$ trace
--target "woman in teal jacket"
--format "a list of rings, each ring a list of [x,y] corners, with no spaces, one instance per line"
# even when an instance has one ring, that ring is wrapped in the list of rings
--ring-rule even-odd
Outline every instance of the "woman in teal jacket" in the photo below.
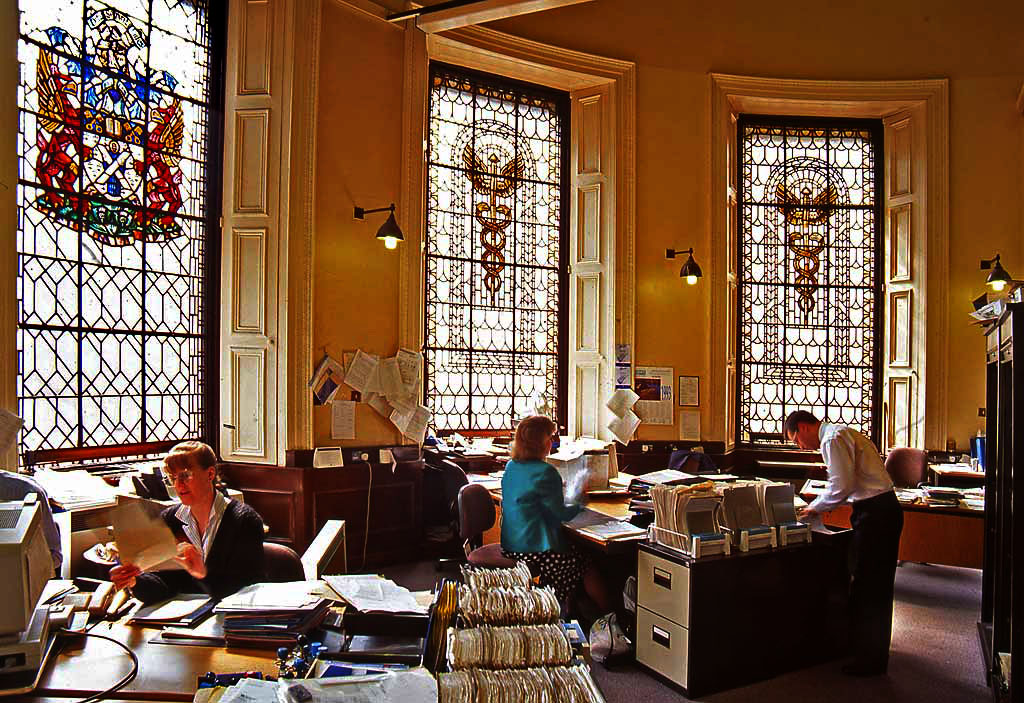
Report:
[[[577,503],[566,503],[561,479],[555,468],[545,462],[558,427],[546,416],[531,416],[519,422],[511,451],[511,460],[507,463],[502,480],[502,507],[501,546],[506,557],[527,563],[535,573],[539,573],[541,585],[552,585],[560,603],[566,609],[582,581],[587,593],[604,613],[611,610],[610,600],[599,574],[592,568],[585,557],[567,543],[563,534],[562,523],[575,517],[583,508]]]

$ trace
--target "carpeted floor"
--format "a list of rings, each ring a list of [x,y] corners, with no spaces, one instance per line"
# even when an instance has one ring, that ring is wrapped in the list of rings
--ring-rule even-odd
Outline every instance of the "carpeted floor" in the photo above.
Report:
[[[749,701],[759,703],[862,703],[888,701],[935,703],[987,703],[992,698],[985,684],[976,627],[980,607],[981,571],[907,563],[897,570],[896,602],[892,652],[887,676],[865,679],[849,678],[840,672],[840,661],[799,671],[752,685],[715,694],[699,699],[711,703],[736,703]],[[609,670],[595,664],[594,673],[609,703],[645,703],[678,702],[691,700],[632,665]],[[387,576],[412,589],[432,588],[438,577],[430,561],[384,569]],[[812,620],[799,624],[808,629],[807,646],[813,647],[817,639],[829,636],[822,626]]]

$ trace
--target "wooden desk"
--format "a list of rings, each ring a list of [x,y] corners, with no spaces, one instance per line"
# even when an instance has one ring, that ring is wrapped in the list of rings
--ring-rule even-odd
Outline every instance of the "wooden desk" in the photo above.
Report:
[[[941,508],[903,503],[904,525],[901,538],[899,560],[981,569],[983,563],[984,511],[956,508]],[[822,516],[826,525],[848,528],[850,524],[851,505],[843,505]]]
[[[131,648],[139,660],[138,677],[115,695],[117,700],[187,701],[193,700],[197,678],[209,671],[221,673],[258,670],[266,674],[276,675],[275,653],[271,650],[226,650],[222,647],[188,646],[155,644],[148,641],[159,634],[159,630],[116,624],[109,626],[101,623],[93,628],[92,632],[114,638]],[[112,643],[94,638],[87,638],[82,648],[63,652],[51,658],[39,686],[29,699],[38,703],[49,697],[78,699],[98,693],[108,688],[130,671],[132,662],[124,651]]]
[[[641,537],[607,540],[602,540],[588,533],[562,525],[570,539],[605,554],[624,554],[635,555],[638,543],[646,538]],[[626,495],[604,496],[589,500],[584,506],[606,516],[621,520],[628,520],[630,515],[628,507],[630,497]],[[495,502],[496,517],[495,525],[483,535],[484,544],[500,543],[501,503],[501,488],[489,490]]]

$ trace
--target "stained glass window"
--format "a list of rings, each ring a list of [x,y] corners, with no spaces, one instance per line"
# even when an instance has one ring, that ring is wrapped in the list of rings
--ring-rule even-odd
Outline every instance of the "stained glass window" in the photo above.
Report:
[[[562,262],[565,240],[564,194],[569,105],[567,94],[468,72],[440,64],[432,64],[429,103],[429,140],[425,267],[425,396],[439,430],[505,430],[529,408],[540,407],[557,419],[565,409],[565,268]]]
[[[20,449],[33,458],[52,453],[74,456],[78,448],[137,444],[140,452],[156,443],[201,436],[204,408],[204,304],[208,259],[209,194],[220,183],[210,164],[211,68],[211,19],[206,0],[22,0],[20,6],[19,171],[18,294],[19,408],[25,422]]]
[[[780,444],[783,422],[790,411],[803,408],[831,421],[850,425],[877,439],[880,321],[877,308],[881,255],[880,204],[877,189],[881,182],[881,123],[862,121],[797,121],[745,116],[739,120],[739,323],[738,442],[753,444]]]

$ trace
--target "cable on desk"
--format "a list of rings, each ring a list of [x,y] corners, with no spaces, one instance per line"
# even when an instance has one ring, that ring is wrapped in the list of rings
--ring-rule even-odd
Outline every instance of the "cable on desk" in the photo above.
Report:
[[[97,638],[111,642],[122,648],[132,660],[132,667],[129,672],[111,687],[102,692],[91,695],[76,702],[77,703],[93,703],[102,699],[116,692],[134,680],[138,674],[139,666],[137,655],[127,646],[123,643],[111,637],[94,633],[90,631],[84,632],[76,632],[61,628],[58,632],[71,635]]]
[[[372,465],[368,462],[363,462],[367,464],[368,472],[367,506],[366,511],[366,520],[364,538],[364,545],[362,559],[362,567],[365,571],[369,529],[370,531],[370,515],[372,484]]]

